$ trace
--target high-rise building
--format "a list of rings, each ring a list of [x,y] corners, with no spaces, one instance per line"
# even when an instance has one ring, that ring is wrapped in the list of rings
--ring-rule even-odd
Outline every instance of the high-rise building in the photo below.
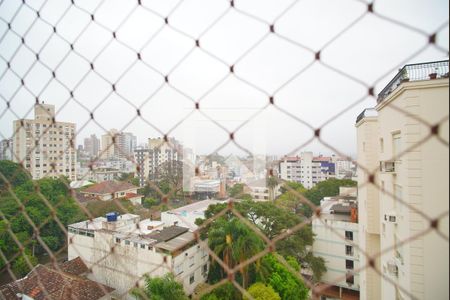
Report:
[[[335,177],[335,165],[331,157],[322,157],[324,156],[314,157],[312,152],[302,152],[299,156],[293,157],[285,157],[280,160],[279,165],[278,174],[279,178],[289,181],[293,181],[301,183],[304,187],[309,189],[313,187],[318,183]]]
[[[100,141],[95,134],[93,134],[89,137],[84,139],[84,151],[91,157],[95,158],[99,154],[100,148]]]
[[[179,174],[182,170],[181,166],[183,149],[180,143],[174,139],[171,139],[167,142],[160,138],[153,138],[148,140],[148,148],[143,148],[135,149],[134,153],[135,155],[135,160],[137,167],[136,175],[139,179],[140,185],[143,186],[147,180],[158,180],[162,172],[171,173],[172,176],[180,176],[183,174]]]
[[[13,144],[12,139],[4,139],[0,141],[0,160],[12,160],[13,158]]]
[[[433,130],[430,126],[448,118],[449,101],[448,61],[440,62],[410,65],[404,67],[379,95],[376,108],[366,110],[358,116],[356,123],[358,152],[359,220],[359,236],[360,246],[374,261],[370,261],[362,254],[360,258],[360,266],[369,266],[360,272],[360,299],[449,299],[449,244],[448,240],[449,230],[448,214],[449,208],[449,148],[441,141],[449,141],[449,121],[441,123],[438,128]],[[439,230],[441,234],[436,233],[433,227]]]
[[[54,105],[40,103],[35,105],[34,109],[35,119],[30,119],[14,120],[13,125],[15,134],[13,138],[14,161],[21,163],[31,174],[34,179],[39,179],[47,176],[55,178],[62,175],[67,177],[71,180],[76,180],[76,164],[77,162],[75,144],[76,146],[76,124],[67,122],[59,122],[55,121],[55,109]]]
[[[136,147],[137,143],[137,138],[131,133],[124,132],[120,132],[115,129],[111,129],[108,133],[102,135],[101,155],[99,156],[103,159],[127,159],[133,156],[133,152]]]

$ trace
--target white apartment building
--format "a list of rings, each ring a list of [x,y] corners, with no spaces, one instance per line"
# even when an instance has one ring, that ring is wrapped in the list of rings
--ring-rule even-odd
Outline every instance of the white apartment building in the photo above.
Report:
[[[108,133],[102,135],[101,142],[101,153],[100,157],[103,159],[128,159],[133,157],[133,152],[137,145],[137,138],[132,133],[124,132],[120,132],[115,129],[111,129]]]
[[[134,150],[135,160],[137,170],[136,177],[139,178],[140,185],[143,186],[147,180],[157,180],[159,173],[162,171],[161,168],[163,164],[168,164],[164,167],[169,171],[174,172],[183,171],[178,169],[177,164],[181,164],[183,151],[182,147],[175,139],[171,139],[169,143],[160,138],[148,139],[148,148],[139,148]]]
[[[100,151],[100,141],[94,133],[87,138],[84,139],[84,151],[92,158],[96,158],[98,155]]]
[[[210,200],[202,200],[188,205],[167,211],[161,213],[161,220],[164,224],[164,226],[180,226],[189,228],[191,231],[195,231],[199,227],[194,223],[198,219],[204,219],[205,217],[204,213],[210,205],[213,205],[222,203],[226,203],[226,201]]]
[[[357,200],[354,193],[349,193],[353,196],[348,196],[348,188],[341,188],[341,192],[339,196],[333,197],[325,197],[321,202],[321,214],[320,218],[313,218],[312,225],[312,230],[315,236],[313,246],[313,255],[321,257],[325,260],[327,271],[322,277],[322,283],[333,286],[324,291],[323,296],[327,299],[347,299],[348,296],[357,296],[360,286],[358,269],[360,266],[360,255],[357,247],[358,243],[358,239]],[[351,189],[356,191],[356,187]]]
[[[141,220],[139,216],[130,214],[118,215],[114,213],[110,213],[103,217],[96,218],[90,221],[79,222],[68,226],[68,260],[79,256],[92,272],[88,277],[90,279],[114,288],[114,296],[120,299],[136,299],[128,293],[139,283],[142,287],[144,283],[144,274],[153,277],[162,276],[170,272],[174,274],[177,280],[182,283],[185,291],[190,296],[198,284],[205,282],[209,266],[208,253],[199,246],[192,232],[187,228],[176,226],[164,227],[161,221]]]
[[[360,291],[361,299],[449,299],[449,242],[434,231],[424,234],[424,230],[430,228],[431,222],[421,214],[434,219],[449,211],[449,149],[435,135],[424,141],[431,132],[428,124],[435,124],[448,117],[449,99],[448,61],[410,65],[405,66],[380,94],[375,108],[363,111],[357,118],[358,172],[359,197],[360,247],[372,256],[376,256],[374,265],[383,277],[369,268],[361,270]],[[449,136],[449,126],[446,120],[435,133],[448,144]],[[449,230],[448,215],[438,220],[437,227],[448,238]],[[361,257],[361,266],[369,264],[365,257]]]
[[[299,156],[293,157],[284,157],[279,163],[278,177],[288,181],[293,181],[301,183],[305,188],[310,189],[320,182],[335,177],[334,170],[329,170],[333,163],[330,161],[325,161],[322,159],[315,158],[312,152],[302,152]]]
[[[254,201],[269,201],[270,199],[270,193],[269,189],[270,189],[267,185],[267,181],[264,177],[263,179],[253,180],[254,181],[247,182],[244,192],[248,192],[252,197]],[[281,184],[279,184],[273,188],[273,195],[274,199],[281,195]]]
[[[75,144],[76,146],[76,125],[72,123],[55,121],[55,106],[43,103],[35,104],[34,111],[35,119],[28,119],[16,120],[12,123],[15,134],[13,138],[14,161],[20,163],[29,171],[34,179],[39,179],[45,177],[53,177],[66,176],[71,180],[76,180],[76,168],[77,162]]]

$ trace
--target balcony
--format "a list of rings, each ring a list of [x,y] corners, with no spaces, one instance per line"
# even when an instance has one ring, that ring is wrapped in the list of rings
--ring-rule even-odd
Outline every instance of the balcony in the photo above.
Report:
[[[398,166],[398,162],[396,161],[380,161],[380,172],[387,173],[396,173],[396,167]]]
[[[377,103],[380,103],[399,86],[402,82],[415,81],[430,80],[440,78],[448,78],[449,74],[448,59],[443,61],[429,62],[428,63],[410,64],[406,65],[402,68],[401,68],[397,74],[378,95]]]

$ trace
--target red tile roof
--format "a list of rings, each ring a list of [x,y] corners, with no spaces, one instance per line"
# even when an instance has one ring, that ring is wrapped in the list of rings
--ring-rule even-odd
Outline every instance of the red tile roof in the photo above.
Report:
[[[145,196],[134,193],[126,193],[125,196],[125,198],[129,199],[130,198],[143,197]]]
[[[132,184],[127,182],[109,181],[105,181],[100,183],[99,183],[89,187],[82,191],[80,192],[82,193],[105,194],[112,194],[117,192],[124,191],[132,189],[136,189],[139,187],[137,187]]]
[[[70,272],[60,271],[50,266],[38,265],[25,277],[0,287],[0,298],[9,299],[19,299],[16,295],[19,293],[25,294],[37,300],[52,299],[67,299],[90,300],[97,300],[112,292],[115,289],[76,275],[88,269],[80,259],[75,259],[59,266],[60,268]]]

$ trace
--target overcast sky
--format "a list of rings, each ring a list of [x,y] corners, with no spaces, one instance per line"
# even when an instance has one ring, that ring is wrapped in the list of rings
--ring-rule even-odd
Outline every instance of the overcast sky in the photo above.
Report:
[[[199,153],[210,153],[229,140],[229,132],[234,132],[236,142],[250,151],[281,155],[308,150],[329,155],[333,150],[316,141],[299,148],[313,136],[313,128],[322,127],[322,139],[343,153],[353,156],[356,151],[355,119],[364,108],[375,106],[375,97],[366,97],[369,86],[375,86],[378,93],[404,64],[448,59],[448,0],[395,0],[375,1],[374,8],[376,15],[367,13],[367,5],[364,1],[342,0],[235,0],[235,9],[225,0],[142,0],[142,6],[131,0],[75,0],[75,5],[63,0],[35,1],[3,0],[0,4],[0,138],[11,137],[13,119],[33,117],[32,109],[36,98],[56,106],[58,121],[76,122],[78,131],[77,143],[81,144],[84,137],[94,133],[99,136],[112,128],[134,133],[141,144],[148,138],[167,133],[187,143]],[[242,153],[236,146],[228,145],[219,152],[225,154],[232,152]],[[429,45],[427,36],[436,32],[436,46]],[[315,53],[320,51],[320,61],[315,61]],[[271,95],[276,106],[268,105]],[[136,108],[140,109],[142,118],[137,117]],[[272,23],[276,34],[269,33]],[[405,25],[396,24],[388,19],[393,19]],[[195,110],[196,101],[202,114]],[[92,111],[96,122],[90,121]],[[234,74],[230,73],[230,66],[234,66]],[[196,47],[195,40],[199,40],[200,47]],[[169,84],[164,83],[167,75]]]

